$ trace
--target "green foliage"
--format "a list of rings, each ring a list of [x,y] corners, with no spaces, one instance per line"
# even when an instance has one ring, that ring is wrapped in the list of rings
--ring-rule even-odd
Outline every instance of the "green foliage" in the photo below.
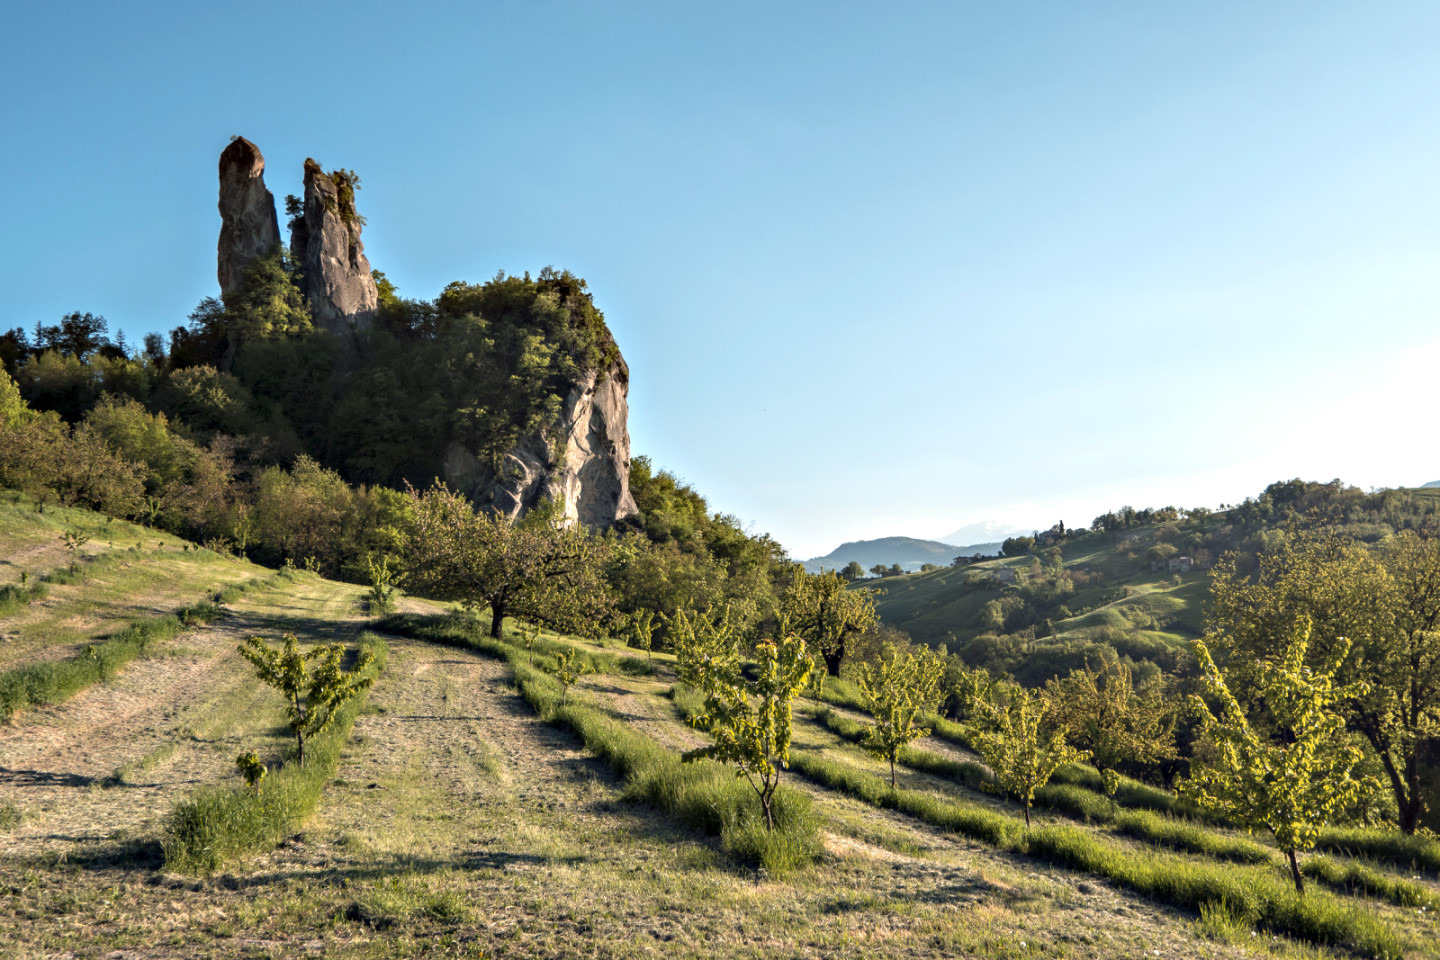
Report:
[[[326,730],[308,742],[306,762],[287,763],[266,775],[263,793],[246,787],[233,788],[207,787],[176,805],[168,816],[162,841],[166,870],[209,873],[239,855],[271,846],[305,820],[317,807],[325,788],[335,777],[343,747],[365,698],[356,695],[343,704]],[[385,669],[389,649],[381,638],[369,633],[360,636],[359,646],[371,680]]]
[[[18,423],[29,416],[30,412],[20,393],[19,387],[11,376],[4,370],[0,368],[0,428],[7,428]]]
[[[768,831],[776,827],[773,802],[782,769],[788,763],[791,734],[793,698],[801,691],[813,666],[802,639],[787,634],[777,641],[763,641],[756,646],[757,676],[752,680],[745,678],[735,657],[711,654],[691,648],[679,651],[681,676],[705,694],[704,712],[691,718],[692,726],[709,734],[715,743],[683,754],[685,763],[708,758],[736,767],[736,775],[744,777],[760,801]]]
[[[1044,691],[1052,715],[1057,723],[1067,728],[1070,741],[1085,752],[1104,780],[1105,794],[1113,799],[1120,785],[1118,766],[1123,762],[1150,764],[1175,757],[1174,732],[1175,712],[1167,707],[1163,684],[1158,683],[1142,694],[1135,691],[1130,668],[1122,662],[1107,663],[1098,671],[1088,668],[1075,672],[1064,680],[1050,680]]]
[[[407,578],[408,574],[400,567],[400,563],[396,558],[386,555],[377,563],[373,557],[367,557],[366,561],[370,582],[370,590],[367,596],[367,610],[373,615],[393,613],[395,603],[395,595],[398,588]]]
[[[409,498],[414,517],[407,544],[411,590],[434,599],[459,601],[472,609],[490,608],[493,637],[500,638],[505,617],[515,616],[559,630],[593,636],[614,606],[602,577],[607,544],[578,527],[557,527],[539,515],[515,522],[487,511],[478,511],[467,498],[439,484],[423,495],[411,488]]]
[[[578,662],[574,651],[565,651],[558,655],[554,676],[562,691],[562,706],[568,704],[568,690],[585,672],[583,663]]]
[[[1305,665],[1311,630],[1310,621],[1301,618],[1281,661],[1260,663],[1257,692],[1275,722],[1276,738],[1257,730],[1241,708],[1203,642],[1196,641],[1196,649],[1212,698],[1220,703],[1218,719],[1202,698],[1194,698],[1194,708],[1201,716],[1204,730],[1218,751],[1214,761],[1194,770],[1180,788],[1199,802],[1248,827],[1269,829],[1289,859],[1297,892],[1304,892],[1303,878],[1296,861],[1296,852],[1312,848],[1325,825],[1344,804],[1351,802],[1368,786],[1350,775],[1361,754],[1341,737],[1345,721],[1333,709],[1337,702],[1364,692],[1335,685],[1334,678],[1349,651],[1349,643],[1336,643],[1325,666],[1315,671]]]
[[[831,676],[838,677],[851,640],[876,624],[875,591],[867,589],[849,589],[846,580],[832,570],[813,576],[797,565],[793,571],[779,603],[779,614],[788,627],[804,640],[810,649],[822,657],[827,671]]]
[[[258,678],[285,696],[287,723],[296,740],[298,760],[301,765],[305,763],[306,741],[323,732],[335,721],[345,703],[368,688],[374,681],[376,674],[369,669],[375,657],[374,651],[363,650],[354,666],[347,671],[340,665],[344,652],[343,644],[333,643],[301,653],[295,635],[286,633],[280,650],[271,649],[259,636],[250,636],[239,648],[239,653],[254,665]]]
[[[895,766],[899,752],[913,741],[929,734],[930,730],[918,723],[920,716],[933,712],[941,697],[940,685],[945,669],[944,661],[926,649],[918,653],[892,649],[876,665],[862,664],[858,684],[874,722],[867,727],[863,745],[879,758],[889,762],[891,774],[891,786],[895,786]]]
[[[650,610],[641,610],[626,616],[623,622],[624,626],[624,633],[629,646],[643,650],[647,656],[647,661],[651,659],[655,622],[655,613]]]
[[[268,771],[266,766],[255,751],[251,750],[238,755],[235,762],[238,771],[245,780],[248,786],[258,793],[261,789],[261,785]]]
[[[1012,685],[1005,692],[1005,702],[989,704],[986,728],[978,731],[975,738],[975,746],[1005,790],[1022,803],[1027,830],[1030,825],[1030,811],[1037,790],[1047,783],[1057,768],[1082,756],[1066,743],[1064,726],[1042,731],[1042,722],[1048,709],[1044,698]]]

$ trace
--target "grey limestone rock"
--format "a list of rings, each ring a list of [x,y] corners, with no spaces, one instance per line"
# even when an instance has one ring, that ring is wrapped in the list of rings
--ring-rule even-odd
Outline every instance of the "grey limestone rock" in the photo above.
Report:
[[[455,443],[447,452],[444,465],[447,483],[468,493],[476,503],[514,519],[546,501],[563,500],[565,520],[594,529],[605,529],[638,511],[629,490],[630,450],[628,431],[628,366],[619,358],[602,376],[594,370],[574,383],[563,404],[559,421],[548,430],[526,437],[503,457],[497,469],[481,463],[468,450]]]
[[[218,244],[217,271],[222,296],[228,295],[239,287],[244,271],[255,259],[270,254],[281,242],[274,197],[264,182],[265,161],[257,146],[243,137],[236,137],[221,154],[219,162],[219,207],[222,223]]]
[[[355,209],[353,191],[345,191],[311,158],[305,161],[303,214],[292,226],[291,250],[301,263],[302,285],[316,323],[336,333],[361,331],[372,322],[378,310],[377,288],[360,238],[362,225]]]

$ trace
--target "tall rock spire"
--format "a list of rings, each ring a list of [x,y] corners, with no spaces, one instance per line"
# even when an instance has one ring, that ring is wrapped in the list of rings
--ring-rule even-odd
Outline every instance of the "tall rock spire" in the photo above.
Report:
[[[354,183],[343,170],[327,175],[314,160],[308,158],[305,162],[303,214],[292,225],[291,249],[301,266],[302,286],[317,324],[338,333],[362,330],[373,321],[378,309],[377,289],[360,238],[362,222],[355,209]]]
[[[245,269],[256,259],[270,254],[281,242],[274,197],[263,181],[264,159],[257,146],[243,137],[236,137],[222,153],[219,162],[219,211],[223,220],[218,242],[217,273],[223,297],[239,288]]]

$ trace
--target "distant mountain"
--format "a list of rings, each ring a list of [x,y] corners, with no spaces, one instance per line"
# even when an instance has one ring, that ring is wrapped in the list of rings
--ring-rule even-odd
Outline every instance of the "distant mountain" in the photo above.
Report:
[[[876,564],[883,564],[887,567],[897,563],[907,571],[918,570],[923,564],[930,563],[946,566],[957,556],[979,553],[999,555],[1000,542],[976,543],[960,547],[947,543],[903,537],[889,537],[874,540],[847,542],[829,554],[804,561],[805,568],[814,574],[827,569],[842,569],[852,560],[859,562],[866,571]]]
[[[966,525],[947,535],[939,538],[939,542],[952,545],[970,545],[994,542],[998,543],[1010,537],[1031,535],[1034,531],[1030,528],[1022,529],[1014,526],[993,521],[984,521]]]
[[[1421,488],[1440,488],[1440,480],[1424,483]]]

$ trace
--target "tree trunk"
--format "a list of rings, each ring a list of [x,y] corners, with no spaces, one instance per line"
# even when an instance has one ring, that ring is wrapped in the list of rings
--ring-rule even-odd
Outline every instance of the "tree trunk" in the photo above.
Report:
[[[502,636],[503,621],[506,615],[504,605],[492,603],[491,607],[492,621],[490,635],[493,639],[500,640]]]
[[[845,653],[843,645],[830,651],[821,651],[825,662],[827,675],[838,678],[840,674],[840,669]]]
[[[1292,849],[1287,851],[1290,868],[1297,892],[1302,895],[1304,894],[1304,886],[1303,877],[1299,869],[1296,856],[1295,851]]]
[[[1024,804],[1024,816],[1026,829],[1028,831],[1031,825],[1030,810],[1030,802],[1027,800]]]
[[[893,790],[896,786],[896,781],[895,758],[894,754],[892,753],[889,759],[890,763],[890,784]]]

